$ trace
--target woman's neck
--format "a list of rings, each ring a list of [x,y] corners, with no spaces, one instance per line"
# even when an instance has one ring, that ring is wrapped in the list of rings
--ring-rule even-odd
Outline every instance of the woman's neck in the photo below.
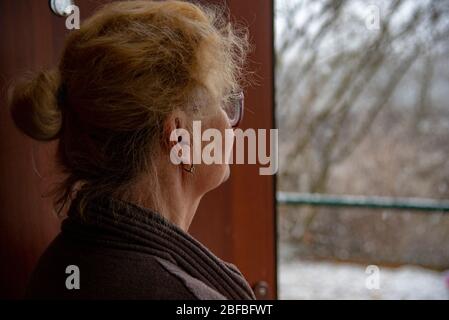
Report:
[[[179,167],[171,165],[166,167],[162,170],[158,171],[158,190],[154,190],[152,182],[153,177],[143,177],[133,191],[130,201],[139,205],[157,212],[163,216],[172,223],[176,225],[184,231],[187,232],[193,219],[199,205],[201,197],[193,193],[191,186],[191,177],[187,180],[183,172],[179,172]]]

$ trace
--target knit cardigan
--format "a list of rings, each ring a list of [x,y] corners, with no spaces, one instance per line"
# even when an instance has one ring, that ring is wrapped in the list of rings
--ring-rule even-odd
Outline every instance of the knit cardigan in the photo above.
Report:
[[[220,259],[198,241],[157,213],[142,207],[110,197],[102,197],[88,203],[81,216],[76,210],[76,199],[72,204],[67,217],[62,223],[61,232],[42,255],[32,275],[27,292],[27,297],[34,299],[177,299],[183,300],[202,299],[215,299],[250,300],[255,299],[254,293],[241,273],[235,266]]]

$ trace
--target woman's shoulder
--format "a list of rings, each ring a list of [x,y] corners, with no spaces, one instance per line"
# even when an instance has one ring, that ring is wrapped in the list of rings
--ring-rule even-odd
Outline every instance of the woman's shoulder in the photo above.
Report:
[[[220,299],[225,299],[223,296],[200,281],[190,276],[175,264],[166,259],[150,254],[125,250],[86,246],[65,241],[62,237],[58,237],[43,254],[34,271],[28,289],[27,298],[37,299],[140,299],[173,300]]]
[[[173,276],[177,278],[193,295],[195,299],[204,300],[226,300],[226,297],[220,293],[206,285],[205,283],[193,277],[186,272],[184,270],[168,260],[155,257],[159,264],[169,273]]]

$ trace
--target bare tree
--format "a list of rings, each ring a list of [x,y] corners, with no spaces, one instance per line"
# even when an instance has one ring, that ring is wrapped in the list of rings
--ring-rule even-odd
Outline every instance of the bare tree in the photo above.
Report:
[[[415,137],[420,134],[418,129],[424,121],[433,121],[431,125],[436,127],[441,119],[435,116],[441,108],[432,103],[432,89],[435,83],[435,70],[437,62],[441,63],[447,55],[449,23],[447,17],[449,1],[418,2],[408,0],[374,1],[380,10],[380,24],[377,30],[369,30],[365,25],[367,6],[363,1],[352,0],[284,1],[279,2],[277,14],[278,31],[276,44],[277,90],[277,116],[281,142],[280,149],[281,160],[279,186],[284,190],[325,193],[329,191],[329,180],[334,169],[349,159],[361,144],[366,140],[378,118],[385,113],[384,127],[394,117],[402,113],[406,119],[410,113],[408,124],[400,123],[409,134],[413,128]],[[396,98],[404,89],[404,82],[416,82],[416,100],[413,112],[408,112],[396,103]],[[416,144],[423,139],[434,142],[434,148],[448,149],[443,137],[449,138],[449,131],[444,133],[422,136],[411,141]],[[421,165],[416,164],[413,170],[416,174],[409,177],[411,185],[419,172],[429,172],[445,166],[443,159]],[[302,229],[306,230],[317,214],[317,210],[308,209],[308,218],[302,222]]]

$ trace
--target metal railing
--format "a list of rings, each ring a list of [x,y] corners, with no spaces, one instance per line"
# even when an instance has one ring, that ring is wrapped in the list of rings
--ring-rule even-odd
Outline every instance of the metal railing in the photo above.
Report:
[[[277,192],[277,200],[278,204],[287,205],[302,205],[317,206],[340,207],[366,208],[377,209],[413,210],[414,211],[442,212],[449,213],[449,201],[445,200],[440,200],[421,198],[404,198],[388,197],[366,196],[333,195],[321,194],[299,193],[283,192]]]

